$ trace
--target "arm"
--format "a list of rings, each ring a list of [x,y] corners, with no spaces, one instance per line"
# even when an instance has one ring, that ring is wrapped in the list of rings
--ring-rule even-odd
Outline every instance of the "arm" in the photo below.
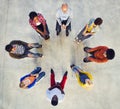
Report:
[[[98,50],[105,49],[107,50],[109,48],[105,46],[97,46],[99,47],[92,48],[86,51],[89,52],[93,52]]]
[[[56,19],[60,26],[61,24],[62,26],[61,18],[60,20],[60,15],[59,15],[60,13],[60,9],[58,9],[56,15]]]
[[[30,19],[29,18],[29,23],[32,27],[32,28],[36,30],[38,28],[32,23],[34,22]]]
[[[46,35],[47,31],[46,30],[46,21],[42,14],[38,13],[38,18],[41,23],[42,23],[44,32],[41,31],[37,29],[37,31],[43,35],[43,36]]]
[[[89,60],[93,62],[102,63],[109,61],[108,60],[107,58],[101,59],[97,59],[90,57],[88,57],[88,61]]]
[[[20,59],[26,57],[25,55],[19,55],[11,53],[8,54],[13,58],[18,59]]]
[[[61,87],[59,86],[61,85],[55,85],[51,87],[47,90],[53,90],[51,89],[58,88],[61,92],[63,94],[65,94]]]
[[[88,33],[87,31],[88,27],[88,23],[85,27],[85,29],[82,34],[83,35],[85,36],[92,35],[95,33],[93,32]]]
[[[34,86],[36,82],[36,78],[33,82],[32,84],[31,82],[31,84],[26,87],[29,88],[30,88]]]
[[[25,46],[29,44],[25,42],[20,40],[14,40],[10,42],[11,46],[13,44],[24,45],[22,46],[26,45]]]
[[[20,82],[22,82],[25,78],[30,76],[30,74],[28,74],[26,75],[21,78],[20,77]]]
[[[72,13],[71,9],[67,10],[69,11],[69,17],[67,21],[66,26],[68,26],[71,21],[73,16]]]

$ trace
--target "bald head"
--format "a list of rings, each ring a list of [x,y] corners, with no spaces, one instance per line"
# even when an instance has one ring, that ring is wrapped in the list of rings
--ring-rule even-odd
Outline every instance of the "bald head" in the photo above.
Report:
[[[61,8],[64,13],[66,13],[68,9],[68,5],[69,4],[66,3],[62,4]]]

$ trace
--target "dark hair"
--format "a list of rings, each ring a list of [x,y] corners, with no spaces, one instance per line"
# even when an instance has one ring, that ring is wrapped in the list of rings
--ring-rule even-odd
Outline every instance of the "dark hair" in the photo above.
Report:
[[[5,50],[9,52],[11,51],[13,47],[11,46],[13,45],[8,44],[7,46],[6,44]]]
[[[110,60],[114,58],[115,57],[115,53],[113,49],[108,49],[106,52],[107,58]]]
[[[103,21],[101,18],[96,18],[94,22],[95,25],[101,25]]]
[[[29,13],[29,16],[31,20],[33,20],[35,16],[36,18],[37,14],[35,11],[33,11]]]
[[[58,104],[58,97],[56,95],[52,97],[51,103],[54,107],[55,106]]]
[[[71,68],[75,66],[73,63],[72,65],[70,65]]]

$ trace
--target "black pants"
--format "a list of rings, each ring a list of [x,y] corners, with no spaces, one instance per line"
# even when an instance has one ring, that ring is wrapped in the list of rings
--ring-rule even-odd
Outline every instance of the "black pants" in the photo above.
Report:
[[[61,32],[61,24],[60,26],[57,20],[56,23],[56,30],[58,33]],[[71,32],[71,21],[67,27],[66,26],[66,31],[70,30]],[[67,21],[68,20],[64,20],[63,22],[62,20],[62,24],[66,25]]]
[[[41,36],[42,37],[46,40],[50,38],[49,35],[50,34],[47,24],[45,25],[46,27],[47,34],[43,36],[43,35],[38,32]],[[44,29],[42,24],[38,26],[37,25],[37,29],[38,29],[43,32],[44,32]]]

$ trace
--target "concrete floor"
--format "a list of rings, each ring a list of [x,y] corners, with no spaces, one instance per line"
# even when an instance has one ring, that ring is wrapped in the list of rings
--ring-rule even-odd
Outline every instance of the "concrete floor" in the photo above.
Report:
[[[57,106],[56,109],[93,109],[118,109],[120,106],[120,83],[119,85],[120,77],[119,69],[120,65],[120,36],[119,38],[120,32],[120,0],[65,0],[0,0],[0,55],[1,58],[0,63],[0,109],[46,109],[50,109],[54,108],[49,102],[46,97],[46,91],[49,86],[50,68],[53,68],[55,72],[57,81],[60,81],[64,72],[67,70],[69,71],[68,78],[65,88],[65,96],[64,101]],[[11,58],[8,54],[4,49],[5,45],[9,43],[12,40],[21,40],[29,42],[38,42],[43,44],[43,49],[37,50],[33,49],[34,52],[43,52],[45,57],[41,59],[31,59],[27,58],[19,60]],[[115,59],[103,64],[91,63],[83,63],[82,60],[86,54],[83,51],[83,46],[95,47],[100,45],[104,45],[110,47],[114,49],[116,53]],[[59,37],[56,36],[55,31],[55,16],[56,10],[60,7],[63,2],[67,2],[73,11],[72,30],[69,37],[65,37],[64,30]],[[30,26],[28,21],[29,17],[28,16],[29,12],[33,10],[42,13],[47,20],[50,32],[51,40],[45,41],[39,37],[39,36]],[[91,38],[85,41],[79,45],[73,42],[74,38],[77,34],[84,26],[88,22],[90,18],[95,18],[100,16],[104,20],[101,30],[97,33]],[[69,67],[68,66],[73,63],[80,66],[85,70],[91,72],[94,78],[94,86],[92,90],[88,91],[80,87],[77,82]],[[19,81],[20,77],[32,71],[36,66],[41,66],[46,73],[46,77],[37,84],[32,88],[28,90],[20,89],[19,86]]]

